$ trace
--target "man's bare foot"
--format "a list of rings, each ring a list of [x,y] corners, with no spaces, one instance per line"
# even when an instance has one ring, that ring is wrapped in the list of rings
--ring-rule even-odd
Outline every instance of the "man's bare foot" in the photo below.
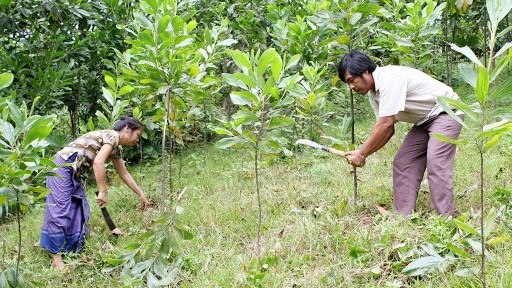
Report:
[[[52,264],[51,264],[53,269],[59,272],[63,272],[65,270],[65,266],[63,260],[62,261],[62,256],[59,254],[53,254],[52,259]]]
[[[124,235],[124,233],[120,228],[116,228],[112,230],[111,229],[110,233],[115,236]]]

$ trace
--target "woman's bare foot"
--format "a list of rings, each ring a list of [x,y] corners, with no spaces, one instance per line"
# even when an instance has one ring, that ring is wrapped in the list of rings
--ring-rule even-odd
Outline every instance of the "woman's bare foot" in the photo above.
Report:
[[[116,228],[112,230],[111,229],[110,233],[115,236],[123,235],[124,233],[120,228]]]
[[[53,254],[52,259],[52,268],[55,270],[59,272],[63,272],[65,270],[65,266],[63,260],[62,261],[62,256],[59,254]]]

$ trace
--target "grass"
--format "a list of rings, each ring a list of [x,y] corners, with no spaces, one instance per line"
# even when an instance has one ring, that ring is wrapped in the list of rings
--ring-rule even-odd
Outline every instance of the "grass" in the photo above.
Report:
[[[463,277],[455,276],[455,272],[465,267],[478,267],[480,257],[465,241],[468,235],[453,227],[448,220],[429,212],[427,186],[422,187],[415,214],[407,218],[394,214],[384,215],[377,209],[377,205],[391,212],[391,160],[407,129],[408,125],[400,125],[394,138],[380,151],[369,158],[365,167],[358,170],[360,200],[354,204],[351,169],[343,160],[321,151],[310,149],[298,150],[295,156],[260,169],[263,215],[261,255],[257,254],[257,230],[258,216],[252,155],[249,150],[221,151],[210,145],[186,149],[174,162],[175,194],[187,187],[179,205],[186,209],[179,219],[188,225],[194,239],[180,242],[187,267],[180,272],[179,287],[473,287],[481,287],[479,275]],[[160,214],[155,206],[142,214],[137,208],[138,200],[116,175],[112,175],[109,193],[109,209],[114,221],[128,234],[119,238],[110,236],[93,199],[94,185],[87,185],[87,192],[91,206],[90,234],[83,253],[64,257],[71,271],[61,274],[50,270],[50,255],[37,246],[44,208],[43,204],[36,205],[22,219],[22,248],[21,271],[28,287],[124,287],[119,270],[110,274],[102,272],[108,265],[105,260],[123,253],[123,247],[137,240],[153,223]],[[477,188],[478,155],[471,146],[459,147],[455,165],[455,189],[457,213],[474,228],[478,227],[479,211],[479,192]],[[506,225],[510,220],[510,202],[500,213],[490,238],[501,237],[505,240],[489,247],[491,256],[487,264],[488,287],[512,287],[511,231]],[[466,258],[460,257],[443,271],[436,270],[423,276],[410,277],[400,273],[404,266],[420,256],[414,252],[430,242],[441,255],[449,255],[445,244],[452,243],[460,246],[471,255]],[[496,149],[486,156],[487,193],[491,194],[497,188],[511,189],[510,155]],[[129,170],[151,200],[160,204],[161,176],[159,163],[146,163]],[[14,266],[17,248],[17,229],[15,221],[4,221],[0,227],[2,248],[0,264],[1,272],[8,265]],[[364,136],[372,124],[362,121],[357,129]],[[500,203],[487,198],[487,211],[492,207],[500,208]]]

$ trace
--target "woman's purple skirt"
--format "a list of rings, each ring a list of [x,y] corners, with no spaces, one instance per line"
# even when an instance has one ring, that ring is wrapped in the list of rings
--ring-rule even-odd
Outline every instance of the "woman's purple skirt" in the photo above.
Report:
[[[90,211],[83,186],[80,179],[75,176],[74,169],[69,165],[64,167],[59,167],[56,172],[62,177],[54,176],[47,176],[46,187],[52,191],[47,195],[45,211],[40,242],[41,247],[53,254],[64,252],[81,252],[88,229],[87,225],[89,217]],[[73,154],[67,161],[58,155],[55,161],[56,164],[73,163],[76,158],[76,154]]]

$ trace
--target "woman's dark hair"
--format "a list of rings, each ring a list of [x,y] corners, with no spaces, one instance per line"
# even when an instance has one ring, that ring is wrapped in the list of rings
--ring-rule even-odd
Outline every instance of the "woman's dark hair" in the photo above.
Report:
[[[130,128],[128,129],[134,130],[143,129],[143,124],[137,119],[133,117],[122,117],[114,124],[112,129],[116,131],[120,131],[125,127]]]
[[[347,70],[351,75],[356,76],[361,76],[367,71],[371,74],[377,67],[375,63],[369,56],[362,52],[358,51],[354,51],[345,55],[339,63],[337,67],[338,77],[345,83],[344,75]]]

